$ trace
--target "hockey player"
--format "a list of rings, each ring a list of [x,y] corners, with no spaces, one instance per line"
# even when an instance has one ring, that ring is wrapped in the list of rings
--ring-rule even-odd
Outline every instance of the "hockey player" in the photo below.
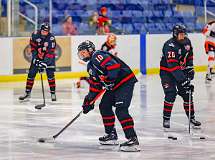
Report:
[[[118,53],[117,52],[115,48],[116,48],[116,42],[117,38],[115,34],[111,33],[109,35],[108,33],[107,39],[103,45],[102,43],[101,50],[106,51],[107,51],[115,56],[117,56]],[[76,87],[79,88],[81,87],[81,81],[83,80],[87,82],[88,84],[89,82],[88,80],[90,79],[87,77],[81,77],[76,83]],[[80,63],[82,63],[81,61]]]
[[[111,33],[109,34],[108,34],[106,42],[102,45],[101,50],[106,51],[107,51],[115,56],[117,56],[117,53],[115,49],[116,48],[116,44],[117,38],[115,34]]]
[[[55,68],[55,51],[56,43],[55,38],[51,32],[50,34],[50,27],[48,23],[43,23],[41,26],[40,30],[37,31],[33,33],[30,39],[30,43],[32,54],[32,59],[27,79],[25,92],[24,96],[20,96],[18,100],[25,100],[30,98],[31,92],[34,82],[35,77],[38,71],[42,72],[44,68],[46,71],[47,76],[51,94],[51,99],[52,101],[56,101],[55,87],[56,87],[55,82],[55,74],[54,76]]]
[[[165,95],[163,113],[163,125],[164,129],[170,128],[170,119],[173,106],[175,100],[177,95],[180,95],[183,99],[184,103],[183,104],[185,112],[189,119],[189,106],[190,104],[191,119],[190,121],[192,126],[198,127],[202,124],[195,120],[194,109],[193,98],[192,94],[191,95],[191,100],[189,100],[189,94],[194,91],[194,86],[189,82],[194,78],[193,59],[193,50],[191,42],[187,37],[186,28],[182,25],[175,25],[173,28],[173,37],[166,41],[163,47],[162,53],[163,52],[160,63],[160,74],[161,82]]]
[[[206,53],[208,56],[208,67],[206,77],[206,81],[210,81],[212,80],[212,76],[210,75],[215,74],[212,70],[213,68],[215,57],[215,21],[212,21],[208,23],[204,28],[202,32],[206,37],[205,44],[205,49]]]
[[[131,69],[121,60],[108,52],[99,50],[96,51],[94,44],[90,41],[83,41],[78,47],[78,55],[81,60],[88,62],[87,66],[87,70],[90,76],[89,79],[90,86],[89,91],[84,100],[83,105],[83,113],[85,114],[94,108],[94,104],[90,104],[95,98],[102,90],[102,88],[107,89],[103,96],[99,105],[100,112],[102,117],[105,130],[105,136],[99,138],[100,144],[117,144],[117,139],[118,139],[115,127],[115,115],[116,114],[117,117],[120,122],[126,137],[128,140],[120,145],[120,149],[123,151],[139,151],[138,147],[139,144],[136,133],[134,129],[134,123],[132,118],[129,113],[128,109],[130,105],[133,93],[134,86],[137,80]],[[115,107],[115,114],[114,114],[112,107]]]

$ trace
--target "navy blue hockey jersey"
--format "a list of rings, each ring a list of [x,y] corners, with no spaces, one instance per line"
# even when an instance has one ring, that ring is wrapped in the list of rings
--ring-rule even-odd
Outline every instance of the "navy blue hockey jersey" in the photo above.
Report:
[[[186,70],[191,69],[193,69],[193,50],[191,42],[188,38],[185,38],[184,42],[182,43],[177,42],[174,38],[172,38],[165,42],[162,52],[163,52],[160,63],[160,74],[171,74],[176,80],[178,83],[185,81],[187,77],[186,74]]]
[[[137,80],[134,74],[128,65],[123,62],[122,60],[117,57],[113,56],[111,53],[104,51],[99,50],[94,52],[87,66],[87,70],[90,76],[89,81],[90,85],[89,90],[88,97],[92,100],[100,93],[105,85],[101,82],[103,81],[107,84],[113,84],[112,89],[114,91],[122,85],[124,85],[129,82],[131,83],[135,83],[138,81]],[[106,77],[104,80],[99,77],[103,76]]]
[[[32,59],[37,58],[44,61],[48,66],[55,66],[55,52],[56,44],[55,37],[50,33],[46,36],[41,35],[40,31],[35,31],[37,32],[33,32],[30,40],[30,44],[32,53]]]

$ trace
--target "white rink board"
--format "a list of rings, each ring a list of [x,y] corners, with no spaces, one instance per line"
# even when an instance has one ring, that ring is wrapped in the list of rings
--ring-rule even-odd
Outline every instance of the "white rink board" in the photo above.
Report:
[[[116,51],[118,52],[118,56],[123,60],[133,69],[139,69],[140,67],[140,36],[138,35],[117,35],[117,44]],[[106,37],[108,36],[73,36],[71,42],[71,47],[72,57],[71,55],[72,66],[71,70],[74,72],[82,71],[86,71],[86,66],[84,66],[78,63],[79,61],[77,54],[77,48],[80,43],[86,40],[90,40],[91,41],[95,44],[96,48],[97,49],[101,49],[102,44],[106,41]]]
[[[11,38],[0,38],[0,58],[1,56],[0,61],[0,75],[11,75],[13,70],[13,53],[12,46],[13,48],[12,44],[13,39]]]
[[[160,60],[160,58],[162,54],[162,50],[163,44],[173,35],[169,34],[154,34],[152,35],[146,35],[146,63],[147,69],[152,68],[159,68]],[[204,41],[205,39],[203,35],[199,33],[190,33],[192,34],[188,34],[188,36],[190,39],[192,43],[194,50],[194,65],[197,66],[207,65],[207,57],[204,50]]]

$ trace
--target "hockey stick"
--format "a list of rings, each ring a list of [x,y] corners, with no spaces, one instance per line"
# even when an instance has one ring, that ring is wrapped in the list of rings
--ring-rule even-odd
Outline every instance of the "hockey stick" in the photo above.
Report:
[[[65,130],[77,119],[78,119],[83,112],[84,111],[80,111],[69,123],[64,126],[66,127],[64,127],[57,133],[53,136],[49,138],[40,138],[39,137],[38,142],[42,143],[49,142],[54,142],[55,139]],[[102,90],[94,99],[95,100],[93,100],[89,103],[92,104],[106,91],[104,90]]]
[[[190,135],[191,132],[191,121],[190,123],[191,117],[191,98],[192,94],[191,96],[192,92],[193,91],[189,90],[189,94],[188,103],[189,108],[187,109],[189,110],[188,113],[189,111],[188,118],[188,131]]]
[[[35,109],[43,109],[41,108],[45,107],[46,103],[45,105],[45,96],[44,89],[43,78],[42,74],[44,73],[40,72],[41,80],[42,90],[43,100],[43,104],[39,104],[35,106]]]
[[[53,142],[62,132],[72,124],[75,120],[79,118],[82,113],[82,111],[80,111],[70,122],[63,127],[60,131],[50,138],[40,138],[39,137],[38,142],[42,143],[49,142]]]

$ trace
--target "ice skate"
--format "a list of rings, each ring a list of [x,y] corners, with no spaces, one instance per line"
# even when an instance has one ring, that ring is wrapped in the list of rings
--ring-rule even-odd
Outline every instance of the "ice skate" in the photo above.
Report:
[[[139,141],[138,141],[137,137],[133,137],[129,139],[127,139],[129,140],[121,144],[120,145],[120,151],[129,152],[136,152],[140,151],[139,145]]]
[[[164,119],[163,122],[163,127],[164,131],[168,132],[170,129],[170,120],[168,120]]]
[[[201,127],[201,122],[198,121],[193,118],[193,119],[190,120],[191,125],[193,129],[200,129]]]
[[[106,134],[102,137],[99,138],[99,140],[100,144],[105,145],[118,145],[118,141],[117,143],[118,137],[116,131],[117,130],[113,130],[110,134]]]
[[[22,101],[28,101],[29,100],[31,96],[30,97],[30,93],[25,93],[24,95],[19,97],[19,100]]]
[[[211,74],[206,74],[206,78],[205,79],[206,83],[210,83],[212,81],[212,77]]]
[[[51,93],[51,100],[53,101],[57,101],[56,94],[55,93]]]

